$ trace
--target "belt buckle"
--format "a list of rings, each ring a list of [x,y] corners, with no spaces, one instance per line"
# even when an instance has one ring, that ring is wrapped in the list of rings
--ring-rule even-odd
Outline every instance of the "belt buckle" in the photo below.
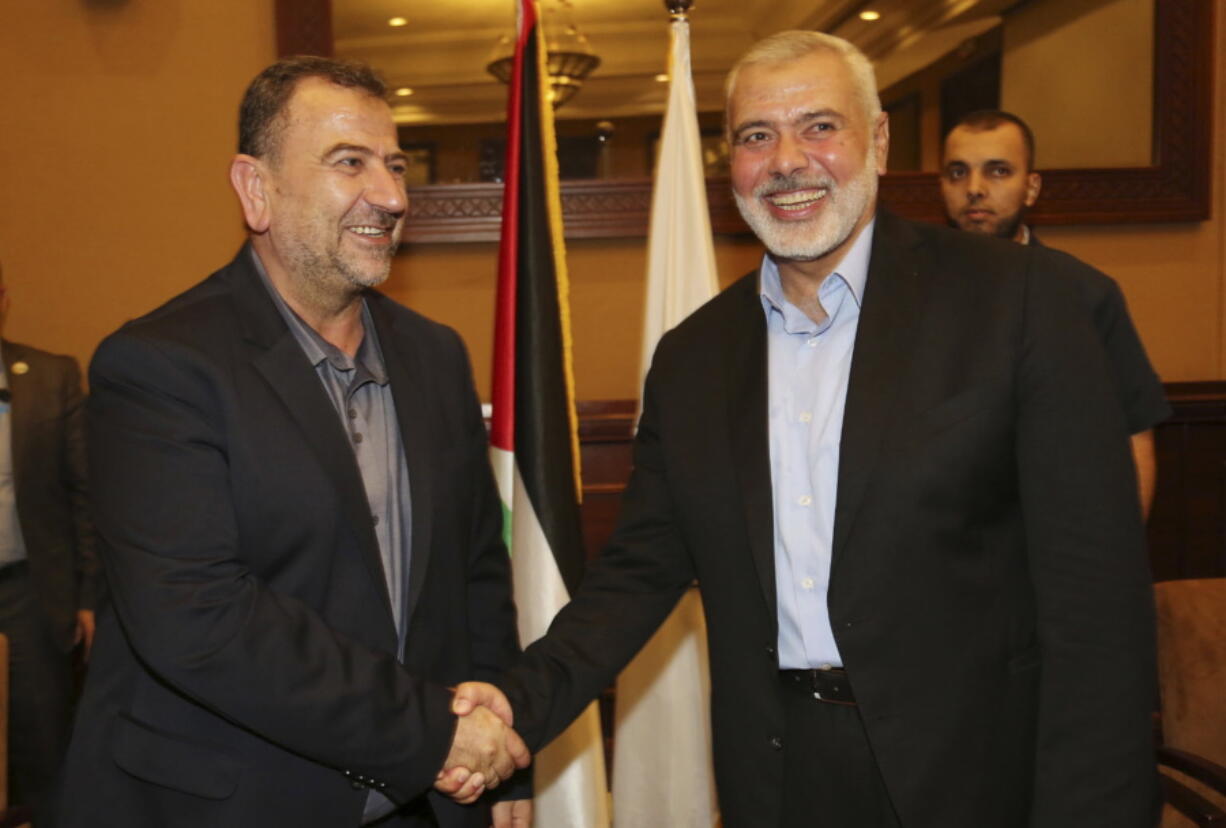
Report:
[[[827,673],[833,669],[833,665],[827,663],[820,666],[815,670],[814,680],[816,684],[816,673],[821,672]],[[821,701],[825,701],[820,691],[816,686],[813,693],[815,699]]]

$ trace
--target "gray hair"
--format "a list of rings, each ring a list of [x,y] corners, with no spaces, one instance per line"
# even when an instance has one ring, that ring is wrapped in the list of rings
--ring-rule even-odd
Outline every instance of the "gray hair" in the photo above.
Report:
[[[747,66],[788,62],[821,52],[832,53],[842,58],[851,72],[868,118],[871,123],[881,114],[882,110],[877,90],[875,74],[871,62],[856,46],[844,39],[825,33],[802,30],[788,30],[771,35],[755,43],[734,65],[728,74],[725,83],[725,104],[730,101],[740,72]]]

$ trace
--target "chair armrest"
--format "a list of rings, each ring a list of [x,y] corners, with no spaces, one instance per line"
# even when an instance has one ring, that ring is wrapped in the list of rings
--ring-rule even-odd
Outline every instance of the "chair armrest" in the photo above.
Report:
[[[1208,826],[1226,826],[1226,813],[1202,796],[1171,777],[1160,773],[1160,778],[1164,800],[1175,810],[1187,817],[1199,827]]]
[[[1174,769],[1212,788],[1219,793],[1226,797],[1226,768],[1212,761],[1188,752],[1168,747],[1158,747],[1156,750],[1158,763]]]

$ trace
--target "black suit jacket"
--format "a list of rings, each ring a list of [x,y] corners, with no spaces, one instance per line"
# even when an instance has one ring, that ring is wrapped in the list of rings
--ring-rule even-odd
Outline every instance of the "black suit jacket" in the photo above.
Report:
[[[0,344],[11,398],[10,413],[13,476],[19,521],[38,605],[58,646],[66,652],[72,648],[77,609],[93,609],[97,597],[99,578],[87,493],[83,401],[80,372],[74,359],[5,340]]]
[[[1089,269],[1068,256],[878,215],[846,399],[828,602],[836,638],[885,782],[904,828],[1148,826],[1155,787],[1149,716],[1154,700],[1151,591],[1125,425],[1098,339],[1069,272]],[[668,612],[692,578],[699,580],[708,625],[715,766],[723,819],[730,828],[778,825],[783,771],[784,715],[778,692],[777,622],[767,408],[765,320],[755,272],[735,283],[662,339],[647,381],[631,479],[615,536],[549,631],[504,681],[530,748],[547,741],[616,674]]]
[[[92,363],[89,432],[95,511],[115,612],[104,614],[66,769],[61,826],[358,826],[369,783],[402,803],[428,792],[449,749],[454,727],[448,686],[469,678],[492,678],[518,653],[507,554],[501,540],[501,513],[487,457],[486,434],[459,336],[371,291],[366,297],[385,358],[409,469],[412,505],[412,539],[407,642],[401,655],[363,483],[344,429],[309,362],[268,296],[246,247],[226,269],[103,341]],[[456,806],[430,794],[441,825],[488,825],[488,808]]]

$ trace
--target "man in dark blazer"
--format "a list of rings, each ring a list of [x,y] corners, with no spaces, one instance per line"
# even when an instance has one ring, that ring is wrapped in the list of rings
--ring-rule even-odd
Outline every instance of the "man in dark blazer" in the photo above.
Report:
[[[889,132],[867,60],[846,41],[813,32],[785,32],[755,45],[730,74],[727,115],[734,191],[743,214],[770,251],[761,269],[734,284],[661,339],[645,388],[631,477],[615,536],[547,633],[501,683],[514,707],[516,727],[535,751],[615,677],[695,578],[700,585],[709,632],[715,765],[723,824],[732,828],[795,826],[942,828],[1149,826],[1155,786],[1148,715],[1154,700],[1150,587],[1125,426],[1100,343],[1066,272],[1088,269],[1066,255],[901,220],[876,209],[877,176],[884,171]]]
[[[90,455],[102,556],[112,588],[114,610],[102,613],[94,662],[66,764],[58,824],[65,826],[241,826],[490,825],[491,805],[459,805],[431,790],[444,766],[471,767],[491,789],[529,758],[502,720],[483,707],[457,720],[450,687],[469,680],[493,678],[519,653],[500,509],[487,459],[486,434],[459,336],[370,290],[386,278],[405,217],[404,158],[382,85],[365,66],[297,57],[266,68],[247,91],[240,113],[240,150],[230,170],[251,237],[229,266],[103,341],[91,366]],[[500,788],[493,819],[504,826],[529,795],[522,779]]]
[[[55,776],[68,741],[73,693],[73,648],[78,645],[87,660],[94,633],[94,609],[99,583],[87,496],[81,379],[76,360],[3,339],[0,343],[4,374],[0,386],[0,633],[9,638],[8,761],[8,801],[38,809]],[[10,299],[0,272],[0,329],[7,317]]]

